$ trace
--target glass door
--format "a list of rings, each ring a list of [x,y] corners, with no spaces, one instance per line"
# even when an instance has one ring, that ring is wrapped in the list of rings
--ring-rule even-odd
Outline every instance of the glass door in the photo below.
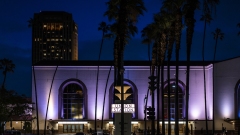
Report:
[[[76,132],[75,129],[75,125],[71,125],[72,129],[71,127],[71,131],[72,133]]]
[[[63,133],[70,133],[83,132],[84,130],[84,125],[82,124],[64,124],[63,127]]]

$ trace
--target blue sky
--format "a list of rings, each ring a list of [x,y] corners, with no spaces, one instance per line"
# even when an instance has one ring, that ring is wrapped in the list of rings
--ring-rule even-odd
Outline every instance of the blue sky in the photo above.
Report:
[[[101,37],[101,32],[97,30],[98,26],[101,21],[108,21],[107,18],[103,15],[107,8],[105,4],[108,0],[20,0],[0,0],[0,59],[6,58],[12,60],[16,66],[14,73],[8,73],[5,88],[15,90],[21,94],[25,94],[27,96],[31,96],[31,28],[28,28],[27,20],[33,18],[33,14],[42,11],[64,11],[72,13],[74,19],[78,26],[79,54],[79,60],[97,60]],[[214,20],[207,26],[206,41],[206,47],[205,52],[207,60],[212,60],[213,56],[213,48],[215,42],[211,33],[217,28],[220,28],[225,35],[223,41],[219,41],[216,55],[217,60],[224,60],[239,56],[240,46],[240,36],[236,36],[240,28],[236,27],[240,20],[240,0],[231,0],[231,2],[224,0],[220,0],[220,3],[217,7],[216,15],[213,16]],[[132,39],[126,47],[124,57],[125,60],[148,60],[147,47],[146,45],[141,44],[141,30],[148,24],[152,22],[153,14],[158,12],[161,6],[162,0],[144,0],[147,11],[139,18],[139,22],[137,24],[139,33],[134,37]],[[202,60],[201,49],[203,33],[203,22],[199,21],[202,11],[198,10],[195,16],[196,20],[196,24],[192,48],[192,55],[191,53],[192,60]],[[101,59],[108,60],[113,60],[113,51],[112,40],[106,40],[103,47]],[[183,28],[181,50],[180,55],[182,60],[186,60],[185,49],[185,30]],[[0,75],[0,83],[2,82],[3,76]]]

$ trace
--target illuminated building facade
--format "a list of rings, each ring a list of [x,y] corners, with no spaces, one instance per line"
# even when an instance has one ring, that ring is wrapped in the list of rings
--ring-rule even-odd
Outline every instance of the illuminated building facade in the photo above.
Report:
[[[77,26],[74,21],[71,14],[61,11],[42,11],[42,12],[34,14],[34,18],[31,22],[32,28],[32,64],[33,64],[41,60],[78,60],[78,39]]]
[[[95,99],[98,62],[94,61],[42,61],[34,65],[37,96],[38,100],[38,110],[40,128],[41,132],[44,128],[44,121],[46,114],[48,99],[50,96],[47,116],[47,127],[52,128],[59,133],[73,133],[81,131],[87,133],[90,129],[94,130],[95,108]],[[179,73],[179,85],[176,84],[175,71],[175,67],[174,62],[170,64],[170,74],[171,96],[174,96],[174,89],[179,86],[179,132],[184,133],[187,126],[191,133],[200,133],[201,129],[206,130],[205,121],[204,79],[203,70],[203,66],[205,67],[206,79],[206,103],[209,133],[211,133],[213,128],[213,116],[215,121],[215,129],[218,134],[222,131],[222,127],[226,127],[229,132],[236,132],[239,123],[240,111],[240,75],[240,58],[236,58],[212,64],[211,62],[205,62],[204,66],[201,62],[191,62],[190,70],[189,101],[189,111],[188,113],[189,123],[185,123],[186,111],[186,62],[180,62]],[[132,87],[125,92],[130,95],[126,98],[133,104],[135,104],[135,111],[132,115],[132,121],[131,130],[138,132],[144,129],[144,100],[148,90],[148,85],[150,73],[149,62],[125,61],[124,86]],[[97,129],[101,128],[101,121],[103,117],[103,129],[113,133],[114,128],[113,119],[114,114],[111,113],[111,106],[117,98],[114,94],[114,73],[113,68],[110,68],[113,62],[107,61],[100,61],[100,70],[99,75],[97,99]],[[175,116],[174,97],[170,99],[171,109],[171,116],[162,116],[160,108],[160,121],[164,117],[166,122],[169,117],[171,118],[171,130],[174,134],[174,120]],[[167,101],[165,94],[166,94],[168,85],[167,80],[167,67],[164,68],[164,100]],[[33,78],[32,83],[32,101],[35,102],[35,84]],[[157,102],[157,95],[155,91],[155,109],[158,103],[161,109],[161,101]],[[148,106],[151,106],[151,94],[148,98]],[[34,120],[33,125],[33,130],[36,130],[36,124]],[[151,127],[151,122],[147,121],[147,127]],[[167,114],[166,102],[164,112]],[[168,127],[166,123],[165,127],[167,134]],[[36,110],[34,110],[33,117],[36,116]],[[213,97],[213,88],[216,90]],[[160,123],[160,131],[162,128],[162,123]],[[109,79],[107,77],[110,72]],[[215,111],[213,115],[213,107]],[[106,97],[104,101],[104,96]],[[49,97],[50,90],[51,92]]]

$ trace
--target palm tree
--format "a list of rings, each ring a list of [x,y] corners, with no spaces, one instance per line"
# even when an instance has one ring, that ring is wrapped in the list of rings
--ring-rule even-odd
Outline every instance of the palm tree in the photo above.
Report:
[[[95,108],[95,127],[97,124],[96,122],[97,118],[96,120],[97,108],[97,101],[98,85],[99,69],[99,64],[102,50],[102,46],[103,46],[104,39],[106,35],[109,30],[110,26],[105,23],[107,22],[101,22],[99,25],[98,30],[101,30],[102,32],[102,38],[99,52],[98,61],[97,73],[96,88],[96,93]],[[103,108],[102,115],[102,119],[101,130],[103,126],[104,107],[105,99],[105,93],[104,95],[104,99]],[[110,70],[109,73],[110,75]],[[108,79],[107,80],[108,82]]]
[[[215,34],[213,31],[212,34],[214,35],[215,43],[214,52],[213,63],[215,63],[216,57],[216,52],[218,41],[218,39],[222,40],[224,37],[224,33],[221,32],[221,29],[217,28],[216,27]],[[213,69],[212,75],[213,81],[213,134],[214,132],[215,122],[214,105],[215,107],[214,102],[215,98],[214,93],[215,93],[214,84],[214,74],[215,70]]]
[[[3,71],[4,78],[3,80],[2,87],[0,89],[0,97],[1,101],[0,102],[1,102],[2,111],[4,117],[1,117],[7,120],[6,116],[10,116],[12,114],[7,110],[9,110],[7,106],[6,107],[2,107],[6,105],[2,105],[4,103],[6,103],[6,99],[5,101],[4,98],[8,97],[7,94],[8,93],[11,91],[8,92],[5,88],[5,84],[7,72],[14,72],[15,64],[12,63],[12,60],[10,60],[5,58],[0,60],[0,69],[4,70]],[[1,126],[0,124],[0,133],[3,133],[4,132],[4,128],[5,122],[1,118],[0,122]],[[13,99],[10,102],[11,104],[14,99],[10,98],[8,99]],[[11,95],[11,96],[16,94],[9,94]],[[6,113],[3,113],[4,112],[6,111]],[[9,113],[11,114],[8,114]]]
[[[174,18],[173,20],[174,17],[172,13],[171,13],[169,9],[167,9],[167,11],[163,8],[161,12],[162,14],[167,15],[173,19],[169,20],[168,19],[169,23],[169,26],[171,26],[166,29],[164,30],[166,30],[167,48],[167,78],[168,88],[167,86],[168,90],[168,112],[167,110],[168,114],[168,123],[171,123],[171,119],[170,118],[171,115],[170,110],[171,112],[170,107],[170,101],[171,103],[170,96],[170,62],[172,57],[172,53],[173,47],[175,41],[174,34],[174,22],[173,24]],[[168,134],[170,135],[171,133],[171,124],[168,124]]]
[[[218,39],[222,40],[224,37],[224,33],[221,32],[221,29],[217,28],[216,27],[215,34],[213,31],[212,33],[214,36],[215,41],[214,52],[213,63],[216,59],[216,52],[218,41]]]
[[[152,40],[153,34],[152,36],[153,32],[152,25],[150,24],[148,25],[144,28],[143,29],[141,32],[142,34],[142,38],[145,38],[142,41],[143,44],[147,44],[148,46],[148,58],[150,63],[150,45],[152,44],[153,38]],[[145,99],[144,110],[144,134],[148,134],[146,132],[147,127],[146,123],[147,125],[146,120],[147,119],[146,116],[147,118],[146,112],[148,100],[149,92],[149,88],[147,91],[147,96],[146,94],[144,101]],[[151,63],[150,65],[150,76],[151,74]]]
[[[210,15],[210,14],[207,13],[203,16],[202,16],[201,20],[205,19],[204,20],[204,31],[203,36],[202,51],[202,56],[203,66],[204,82],[204,96],[205,112],[205,121],[206,131],[208,135],[208,124],[207,120],[208,122],[207,113],[207,107],[206,103],[207,105],[206,98],[206,82],[205,67],[204,63],[205,61],[204,52],[205,48],[204,50],[205,46],[205,39],[206,27],[206,23],[210,23],[210,22],[212,19]]]
[[[195,23],[196,21],[194,17],[195,11],[199,6],[199,1],[197,0],[189,0],[185,1],[187,2],[184,8],[185,12],[184,16],[185,20],[185,23],[187,27],[186,31],[187,37],[186,41],[187,49],[187,60],[186,83],[186,101],[185,118],[187,124],[188,122],[188,114],[189,96],[189,89],[190,71],[190,61],[191,49],[193,36]],[[188,135],[188,128],[186,128],[186,130],[185,134]]]
[[[96,121],[97,119],[97,115],[96,117],[97,113],[97,101],[98,89],[98,85],[99,71],[99,63],[101,55],[103,42],[104,40],[104,36],[107,31],[108,31],[109,27],[106,23],[107,22],[101,22],[99,25],[98,30],[101,30],[102,32],[102,38],[99,52],[98,61],[97,73],[96,88],[96,92],[95,96],[96,94],[95,99],[96,99],[95,102],[95,126],[97,125]]]
[[[36,101],[35,99],[36,105],[36,113],[37,127],[37,135],[40,135],[39,130],[39,123],[38,110],[38,104],[37,93],[36,80],[35,69],[33,64],[33,69],[32,67],[33,71],[33,75],[34,83],[35,93],[35,97]]]
[[[142,33],[141,37],[144,38],[142,41],[143,44],[147,44],[148,46],[148,58],[150,62],[150,47],[152,43],[152,40],[150,35],[153,33],[151,33],[152,29],[150,24],[148,25],[144,28],[143,29],[141,32]]]
[[[51,83],[51,86],[50,87],[48,99],[46,112],[45,117],[44,131],[44,135],[46,135],[46,126],[47,118],[49,103],[52,89],[52,87],[54,80],[58,67],[58,64],[55,69]]]
[[[110,75],[112,67],[111,65],[110,67],[107,78],[105,86],[104,96],[103,105],[102,117],[101,128],[102,130],[103,128],[103,120],[104,114],[104,110],[105,106],[104,108],[105,104],[106,92],[107,90],[108,82]]]
[[[169,47],[168,62],[169,63],[171,58],[170,57],[171,53],[172,45],[175,41],[176,47],[176,85],[178,86],[178,68],[179,54],[181,40],[182,22],[182,8],[184,4],[185,1],[183,0],[166,0],[163,2],[163,6],[162,8],[172,15],[174,19],[172,22],[172,27],[173,27],[171,31],[172,31],[171,34],[173,34],[174,38],[170,39],[173,41],[170,41]],[[177,87],[176,86],[175,95],[175,134],[179,135],[179,128],[178,121],[179,117],[178,108],[178,87]],[[170,71],[168,71],[168,102],[170,103]],[[169,135],[171,133],[170,129],[168,131]],[[169,112],[170,110],[170,108],[169,107],[168,109]],[[169,70],[170,65],[169,67],[168,65],[168,70]],[[170,112],[168,113],[170,117]],[[170,118],[169,117],[169,121],[170,123]],[[170,124],[169,125],[170,128]]]
[[[203,14],[201,20],[204,21],[204,31],[203,35],[202,52],[203,67],[204,81],[204,92],[205,108],[205,112],[206,128],[206,132],[208,135],[208,122],[207,113],[206,92],[206,79],[205,70],[204,61],[205,63],[204,54],[205,38],[206,28],[206,24],[211,22],[212,18],[211,16],[212,12],[213,9],[216,13],[216,6],[219,2],[219,0],[204,0],[203,5]],[[213,132],[214,134],[215,127],[213,122]],[[214,96],[214,93],[213,94]]]
[[[166,51],[167,43],[168,39],[168,35],[172,24],[173,17],[166,12],[166,11],[163,10],[158,13],[154,15],[154,24],[153,31],[152,31],[156,37],[155,38],[155,42],[157,45],[157,55],[155,59],[157,59],[158,68],[159,69],[160,69],[161,66],[161,83],[162,107],[162,133],[165,134],[164,109],[164,63]],[[158,77],[158,79],[157,82],[158,84],[160,79],[159,77]],[[153,57],[154,55],[155,54],[153,50]],[[160,73],[158,69],[158,71],[158,75],[159,76],[159,72]],[[152,63],[156,62],[154,61],[152,61]],[[159,86],[159,85],[160,84],[156,85]],[[157,131],[158,133],[160,132],[158,131]],[[153,65],[155,64],[151,64]]]
[[[178,88],[179,68],[179,64],[178,66],[179,59],[179,55],[181,39],[182,23],[182,8],[184,4],[184,0],[180,0],[176,1],[175,0],[171,1],[166,1],[166,7],[168,11],[169,9],[171,13],[172,11],[173,16],[175,16],[173,23],[174,27],[174,32],[176,48],[176,84],[177,86],[175,92],[175,134],[178,135],[179,133],[179,114],[178,99],[179,101],[178,94]]]
[[[163,79],[164,71],[164,67],[163,63],[165,58],[166,45],[168,44],[166,42],[167,38],[167,34],[171,25],[171,23],[172,17],[164,11],[162,11],[154,15],[154,22],[146,27],[144,28],[144,32],[143,37],[147,37],[142,41],[152,42],[153,41],[154,42],[152,52],[152,61],[150,69],[150,73],[153,77],[155,70],[155,66],[158,66],[157,75],[157,113],[158,111],[157,118],[157,134],[161,133],[160,132],[159,127],[159,102],[159,89],[160,83],[159,85],[160,79],[160,66],[161,68],[161,85],[162,105],[162,122],[163,124],[162,129],[162,133],[165,134],[164,113],[164,92],[163,94],[164,86],[164,77]],[[152,124],[153,128],[152,127],[154,133],[154,123]],[[153,98],[154,95],[152,95]],[[153,92],[151,93],[154,94]]]
[[[2,85],[2,89],[6,88],[5,87],[5,85],[6,77],[8,72],[14,72],[15,64],[12,62],[13,61],[5,58],[1,60],[0,61],[0,69],[3,69],[3,73],[4,77]]]
[[[115,76],[116,80],[114,84],[121,86],[121,130],[124,131],[124,120],[123,91],[123,80],[124,76],[123,59],[124,48],[131,36],[132,35],[133,35],[137,32],[137,28],[135,25],[136,21],[137,23],[138,16],[143,14],[143,13],[146,9],[142,0],[120,0],[122,1],[116,0],[109,0],[109,2],[107,2],[108,9],[105,13],[105,15],[107,15],[109,20],[115,20],[115,22],[113,25],[117,29],[112,29],[113,31],[112,32],[116,34],[116,37],[114,43],[114,60]],[[122,135],[125,132],[121,132]]]
[[[37,135],[39,135],[40,134],[39,129],[39,124],[38,109],[38,101],[37,94],[36,79],[35,72],[34,63],[32,63],[33,69],[33,76],[34,80],[35,94],[36,109],[36,113],[37,127]],[[32,34],[33,32],[33,28],[32,27],[34,23],[34,21],[31,17],[27,22],[28,22],[28,27],[31,28],[32,28]]]

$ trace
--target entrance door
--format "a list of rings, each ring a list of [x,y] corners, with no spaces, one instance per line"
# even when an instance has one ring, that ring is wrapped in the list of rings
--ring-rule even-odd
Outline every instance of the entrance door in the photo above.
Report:
[[[175,125],[176,124],[171,124],[170,128],[171,126],[171,133],[174,133]],[[167,135],[168,131],[168,124],[165,124],[165,132]]]
[[[83,126],[84,128],[83,124],[64,124],[63,127],[63,133],[70,133],[83,132]]]
[[[183,132],[184,128],[184,125],[183,124],[179,124],[179,133],[185,133]],[[175,124],[171,124],[171,133],[175,133]],[[165,124],[165,132],[167,135],[168,131],[168,124]],[[160,128],[160,131],[162,131],[162,125]]]
[[[171,124],[171,133],[174,133],[175,131],[175,124]]]
[[[138,124],[131,124],[131,132],[135,132],[136,133],[140,131],[138,130],[139,128]]]

